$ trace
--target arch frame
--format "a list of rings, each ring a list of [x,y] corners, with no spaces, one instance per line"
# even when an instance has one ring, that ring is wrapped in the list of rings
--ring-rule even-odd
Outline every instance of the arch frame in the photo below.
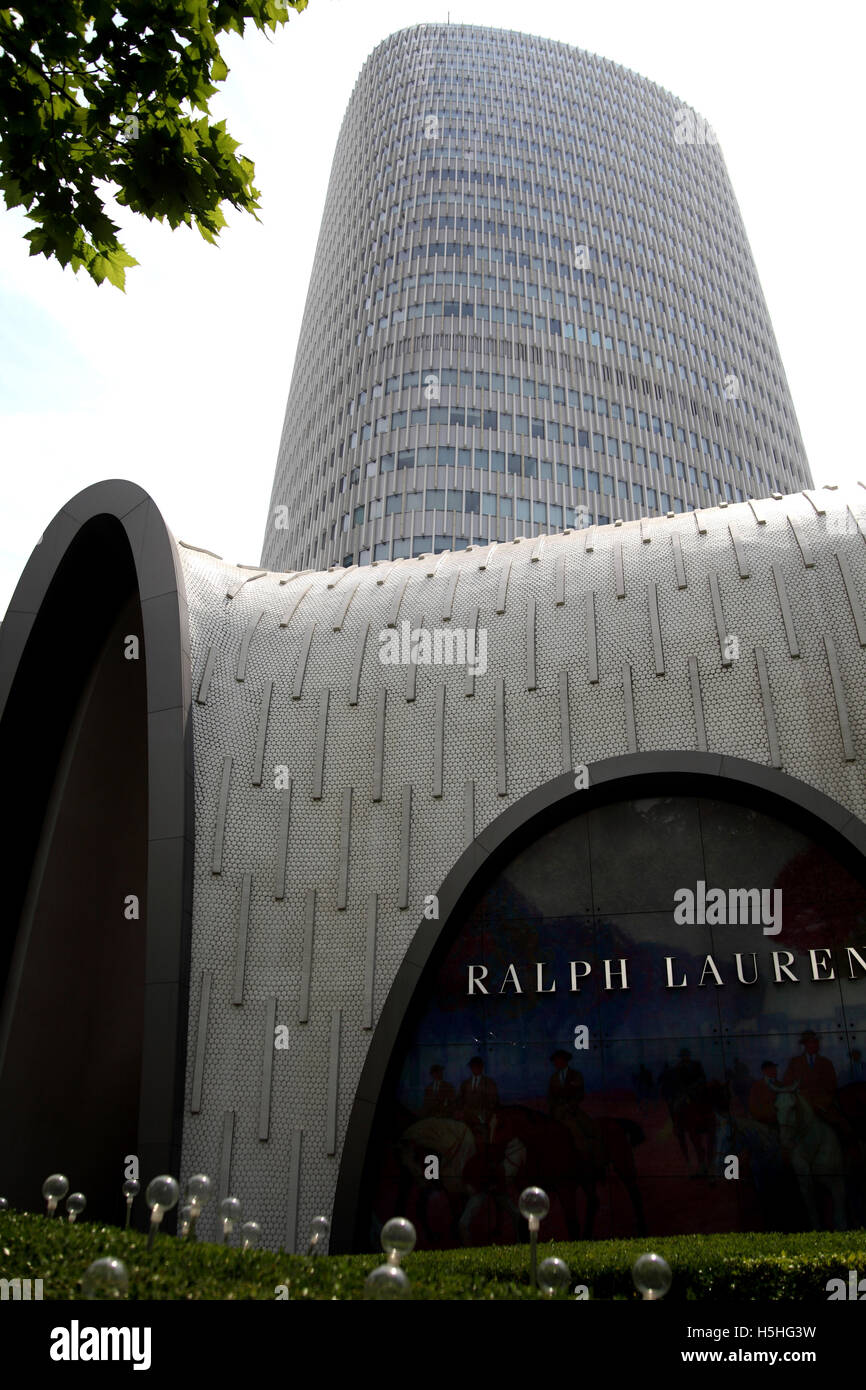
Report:
[[[521,847],[528,831],[532,840],[563,821],[607,803],[648,795],[700,795],[736,802],[779,818],[828,847],[866,884],[866,823],[820,790],[783,772],[736,757],[697,751],[636,752],[588,764],[588,786],[577,791],[573,772],[561,774],[531,791],[507,808],[478,835],[452,867],[439,889],[439,919],[422,919],[398,969],[376,1025],[353,1102],[340,1161],[329,1248],[333,1254],[367,1249],[366,1234],[362,1227],[365,1204],[365,1163],[380,1103],[391,1087],[428,969],[451,941],[454,925],[474,897]]]
[[[137,1154],[142,1174],[179,1172],[183,1125],[194,861],[194,777],[189,616],[182,568],[175,541],[155,503],[138,484],[115,478],[86,487],[63,506],[44,531],[25,566],[0,629],[0,731],[7,719],[6,735],[38,740],[40,733],[35,714],[29,728],[19,712],[23,686],[36,675],[46,676],[50,654],[40,651],[40,616],[59,607],[57,577],[72,555],[80,572],[83,560],[92,561],[93,585],[111,583],[111,565],[99,553],[100,540],[110,541],[107,551],[131,561],[141,611],[146,692],[147,748],[147,843],[145,980]],[[19,939],[13,952],[0,1008],[0,1066],[28,943]],[[88,604],[89,594],[65,594],[67,610],[75,624],[75,607]],[[88,631],[84,615],[78,626],[91,640],[96,629]],[[57,700],[68,699],[76,690],[72,684]],[[110,597],[100,611],[110,611]]]

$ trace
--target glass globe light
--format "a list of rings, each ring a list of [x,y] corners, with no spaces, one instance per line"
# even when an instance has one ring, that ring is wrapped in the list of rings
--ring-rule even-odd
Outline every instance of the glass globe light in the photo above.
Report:
[[[415,1228],[407,1218],[395,1217],[388,1220],[383,1227],[381,1233],[381,1240],[382,1248],[392,1262],[398,1263],[401,1257],[410,1253],[415,1246],[417,1238]]]
[[[519,1203],[519,1210],[521,1215],[528,1220],[530,1231],[538,1230],[542,1219],[547,1216],[550,1206],[549,1199],[546,1193],[540,1187],[529,1187],[520,1194]]]
[[[365,1280],[364,1289],[364,1298],[368,1300],[395,1300],[410,1298],[410,1282],[404,1271],[397,1264],[385,1263],[372,1271]]]
[[[320,1215],[313,1218],[311,1224],[308,1254],[317,1254],[324,1244],[330,1231],[330,1223],[327,1217]]]
[[[259,1246],[261,1236],[261,1227],[259,1223],[255,1221],[247,1221],[241,1227],[240,1233],[242,1242],[242,1251]]]
[[[228,1245],[235,1221],[239,1220],[241,1212],[241,1204],[239,1198],[228,1196],[220,1204],[220,1210],[223,1226],[223,1243]]]
[[[0,1197],[0,1213],[9,1209],[9,1201],[4,1197]]]
[[[187,1203],[178,1208],[178,1229],[177,1233],[179,1237],[185,1237],[189,1235],[191,1227],[193,1208],[191,1204]]]
[[[548,1257],[542,1261],[538,1267],[537,1280],[539,1286],[546,1296],[553,1297],[566,1290],[570,1283],[571,1276],[569,1268],[563,1260],[557,1257]]]
[[[148,1250],[152,1250],[154,1238],[165,1212],[172,1210],[177,1203],[180,1194],[179,1183],[169,1175],[161,1175],[151,1180],[146,1190],[146,1201],[151,1211],[151,1219],[148,1237]]]
[[[180,1194],[179,1184],[171,1175],[160,1175],[151,1180],[146,1190],[146,1201],[151,1210],[151,1217],[153,1222],[160,1223],[164,1214],[174,1208],[178,1201]]]
[[[207,1175],[200,1173],[190,1177],[186,1186],[186,1198],[190,1206],[190,1216],[187,1230],[188,1238],[192,1241],[197,1240],[196,1223],[202,1211],[213,1195],[211,1179]]]
[[[89,1265],[82,1279],[83,1298],[91,1300],[125,1298],[128,1292],[128,1272],[124,1263],[115,1257],[102,1257]]]
[[[51,1217],[56,1209],[59,1200],[65,1197],[69,1190],[69,1180],[64,1174],[54,1174],[47,1177],[42,1186],[42,1195],[47,1201],[47,1215]]]
[[[189,1178],[186,1187],[186,1196],[189,1202],[200,1210],[210,1201],[212,1194],[212,1181],[206,1174],[196,1174]]]
[[[80,1191],[69,1195],[66,1201],[66,1208],[68,1215],[68,1220],[71,1224],[86,1208],[86,1197]]]
[[[664,1258],[655,1253],[646,1253],[636,1260],[632,1269],[632,1276],[636,1287],[645,1300],[656,1300],[664,1297],[670,1288],[672,1280],[672,1271]]]

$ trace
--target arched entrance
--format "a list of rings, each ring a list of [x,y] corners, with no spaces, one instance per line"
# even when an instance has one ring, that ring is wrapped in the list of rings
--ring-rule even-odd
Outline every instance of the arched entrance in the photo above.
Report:
[[[866,1028],[866,830],[842,808],[792,778],[740,761],[696,753],[619,758],[590,768],[590,788],[576,792],[571,776],[557,779],[508,810],[461,859],[442,889],[439,921],[422,923],[385,1005],[351,1116],[334,1213],[334,1249],[370,1248],[376,1222],[398,1208],[415,1219],[427,1245],[514,1239],[513,1198],[520,1185],[540,1180],[555,1190],[551,1234],[630,1234],[640,1230],[739,1229],[812,1225],[806,1195],[788,1170],[785,1201],[766,1200],[779,1153],[759,1151],[764,1132],[752,1124],[767,1061],[780,1082],[810,1067],[803,1086],[817,1091],[802,1034],[815,1031],[822,1077],[833,1066],[833,1097],[852,1082]],[[714,921],[699,885],[723,890],[734,921]],[[738,1157],[750,1183],[725,1182],[719,1164],[720,1144]],[[832,1186],[819,1192],[819,1224],[834,1224]],[[447,1180],[424,1179],[422,1159],[436,1156]],[[849,1090],[839,1103],[855,1108],[848,1125],[866,1122]],[[773,930],[774,893],[781,893],[781,932]],[[741,896],[729,890],[767,889],[766,899]],[[585,1049],[575,1047],[579,1025],[587,1028]],[[476,1096],[494,1082],[487,1101]]]
[[[0,1190],[16,1207],[39,1208],[41,1180],[51,1171],[63,1170],[88,1199],[88,1216],[118,1221],[124,1157],[135,1153],[145,1180],[158,1171],[176,1171],[180,1153],[192,875],[192,750],[189,708],[188,621],[175,546],[152,500],[132,483],[116,481],[90,487],[68,503],[46,530],[16,589],[0,635],[0,761],[12,811],[5,834],[5,928],[0,946],[0,1102],[6,1135],[0,1160]]]

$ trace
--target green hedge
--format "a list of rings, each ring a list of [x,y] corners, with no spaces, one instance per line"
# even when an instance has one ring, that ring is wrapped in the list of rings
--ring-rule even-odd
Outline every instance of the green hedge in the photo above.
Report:
[[[274,1300],[277,1285],[287,1285],[289,1299],[362,1299],[365,1275],[385,1258],[380,1254],[308,1258],[264,1251],[247,1252],[202,1242],[191,1245],[161,1232],[150,1255],[141,1233],[79,1221],[73,1224],[32,1214],[8,1212],[0,1215],[0,1276],[42,1279],[45,1300],[80,1299],[80,1279],[91,1260],[110,1254],[124,1260],[130,1275],[130,1299]],[[573,1284],[587,1285],[591,1299],[637,1299],[629,1270],[639,1254],[651,1249],[667,1258],[675,1276],[667,1301],[712,1298],[713,1302],[786,1299],[826,1302],[826,1282],[855,1269],[866,1277],[866,1231],[839,1233],[766,1234],[762,1233],[685,1236],[585,1242],[552,1242],[539,1246],[539,1259],[556,1253],[570,1266]],[[415,1298],[420,1300],[517,1299],[533,1297],[528,1285],[528,1250],[526,1245],[412,1253],[403,1263]]]

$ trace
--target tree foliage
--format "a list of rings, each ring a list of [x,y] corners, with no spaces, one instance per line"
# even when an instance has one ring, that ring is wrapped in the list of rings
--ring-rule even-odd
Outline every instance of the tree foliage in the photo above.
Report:
[[[272,32],[307,5],[307,0],[18,0],[18,5],[0,9],[0,192],[9,208],[22,207],[36,227],[26,234],[33,255],[41,254],[123,288],[126,268],[136,263],[118,240],[119,229],[104,210],[107,197],[151,219],[194,226],[211,243],[225,224],[224,203],[254,214],[259,205],[252,162],[240,154],[224,123],[209,120],[209,101],[229,72],[218,47],[221,36],[233,31],[243,36],[246,24]]]

